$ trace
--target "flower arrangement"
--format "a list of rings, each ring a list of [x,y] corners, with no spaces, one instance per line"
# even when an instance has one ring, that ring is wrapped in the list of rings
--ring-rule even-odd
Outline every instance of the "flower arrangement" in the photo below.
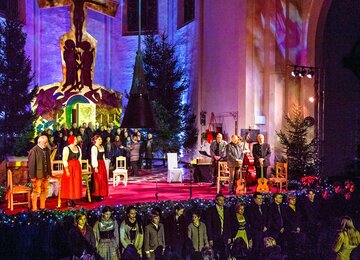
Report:
[[[315,187],[319,185],[320,179],[318,176],[310,175],[306,176],[305,176],[301,178],[301,182],[303,186],[308,187]]]

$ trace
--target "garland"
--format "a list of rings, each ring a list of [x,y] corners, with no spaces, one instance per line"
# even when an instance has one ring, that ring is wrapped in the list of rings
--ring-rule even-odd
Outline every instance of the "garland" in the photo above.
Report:
[[[31,212],[25,212],[7,215],[0,209],[0,227],[12,227],[34,225],[54,225],[66,221],[70,218],[73,219],[78,211],[87,213],[88,224],[92,225],[100,218],[104,205],[99,207],[88,210],[84,208],[64,210],[46,210]],[[186,210],[184,214],[191,218],[191,212],[196,209],[205,213],[207,208],[214,205],[214,200],[196,199],[189,199],[191,200],[179,201],[167,201],[140,203],[134,205],[138,213],[144,220],[148,220],[149,214],[153,208],[158,209],[164,219],[173,212],[174,206],[178,203],[184,204]],[[253,200],[252,195],[244,195],[242,196],[226,197],[225,205],[232,207],[239,202],[249,205]],[[120,222],[125,218],[125,211],[128,206],[120,204],[112,207],[112,212],[113,218]],[[328,193],[333,193],[333,188],[330,184],[319,189],[314,189],[314,191],[319,196],[324,189],[330,192]],[[306,187],[305,189],[283,193],[285,196],[290,193],[295,195],[298,197],[306,195]],[[273,193],[263,194],[264,198],[264,203],[271,203],[273,199]]]

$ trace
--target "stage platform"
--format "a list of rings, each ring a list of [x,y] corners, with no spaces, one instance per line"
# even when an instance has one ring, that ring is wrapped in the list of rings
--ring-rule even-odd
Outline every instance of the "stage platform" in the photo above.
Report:
[[[83,184],[83,199],[77,201],[78,205],[74,208],[84,208],[88,209],[97,208],[101,205],[107,205],[111,206],[120,205],[130,205],[138,203],[162,201],[165,200],[187,200],[191,198],[212,199],[215,197],[217,191],[216,186],[210,187],[211,182],[194,182],[190,181],[192,175],[195,169],[191,168],[183,168],[184,174],[184,180],[181,184],[180,182],[167,183],[167,168],[157,166],[151,169],[141,169],[139,177],[135,177],[129,176],[129,180],[126,188],[122,183],[114,187],[110,181],[109,186],[109,196],[104,198],[104,200],[100,202],[93,202],[89,203],[85,199],[86,188]],[[7,209],[7,201],[0,204],[0,209],[4,211],[7,214],[14,214],[28,210],[27,205],[19,205],[15,206],[13,211]],[[58,209],[63,210],[69,209],[63,199],[61,208],[57,208],[57,197],[49,197],[46,202],[46,208],[52,210]],[[226,196],[229,196],[228,191],[228,186],[227,185],[222,189],[222,193]],[[252,194],[256,187],[248,187],[247,194]],[[20,200],[22,199],[21,195],[15,199]]]

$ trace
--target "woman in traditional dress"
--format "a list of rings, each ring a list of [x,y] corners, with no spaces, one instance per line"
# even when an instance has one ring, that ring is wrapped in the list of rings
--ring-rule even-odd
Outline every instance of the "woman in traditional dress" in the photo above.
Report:
[[[102,144],[102,138],[98,135],[94,135],[93,140],[94,144],[91,149],[91,162],[93,169],[92,181],[91,188],[91,194],[95,202],[96,201],[101,201],[106,196],[108,196],[108,183],[107,172],[105,164],[105,150]]]
[[[97,252],[103,259],[108,260],[114,260],[119,259],[119,239],[118,226],[117,222],[111,218],[112,213],[109,206],[105,206],[102,211],[101,219],[96,222],[93,228],[95,237]]]
[[[64,169],[64,173],[62,177],[61,184],[61,198],[67,200],[67,206],[69,207],[77,205],[76,200],[82,198],[82,183],[81,160],[82,155],[80,147],[77,144],[77,140],[75,136],[70,136],[68,139],[68,146],[64,146],[62,154]]]

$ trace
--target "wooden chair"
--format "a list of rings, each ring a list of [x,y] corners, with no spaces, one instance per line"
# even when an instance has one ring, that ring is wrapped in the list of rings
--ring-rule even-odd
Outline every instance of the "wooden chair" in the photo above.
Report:
[[[222,181],[229,181],[229,177],[230,175],[229,170],[227,166],[227,162],[220,161],[218,164],[218,169],[217,186],[217,193],[221,192],[220,191],[221,180]]]
[[[126,166],[126,157],[122,156],[118,156],[116,159],[116,167],[114,171],[113,169],[113,185],[114,187],[119,185],[120,182],[122,182],[126,188],[128,180],[128,172]]]
[[[288,187],[288,163],[276,162],[275,173],[276,174],[275,177],[269,179],[271,184],[274,186],[277,185],[279,186],[278,192],[282,192],[283,184],[285,184],[285,188],[287,191]]]
[[[88,202],[91,202],[91,196],[89,182],[90,177],[92,174],[92,170],[91,165],[90,165],[88,160],[87,159],[85,160],[81,160],[82,175],[82,179],[85,181],[86,185],[86,190]]]
[[[58,181],[59,185],[58,196],[58,200],[57,207],[61,207],[61,188],[63,172],[64,169],[63,162],[62,160],[52,160],[51,163],[52,175],[50,179]]]
[[[55,149],[53,149],[50,155],[50,160],[53,161],[54,160],[57,153],[57,149],[58,150],[56,147]]]
[[[8,195],[7,193],[8,199],[8,207],[12,212],[14,205],[18,205],[27,204],[29,209],[31,206],[31,188],[23,185],[14,186],[13,184],[13,180],[12,171],[9,169],[7,172],[7,183]],[[19,194],[26,194],[27,196],[27,200],[22,202],[15,202],[14,199],[14,195],[18,195]]]

